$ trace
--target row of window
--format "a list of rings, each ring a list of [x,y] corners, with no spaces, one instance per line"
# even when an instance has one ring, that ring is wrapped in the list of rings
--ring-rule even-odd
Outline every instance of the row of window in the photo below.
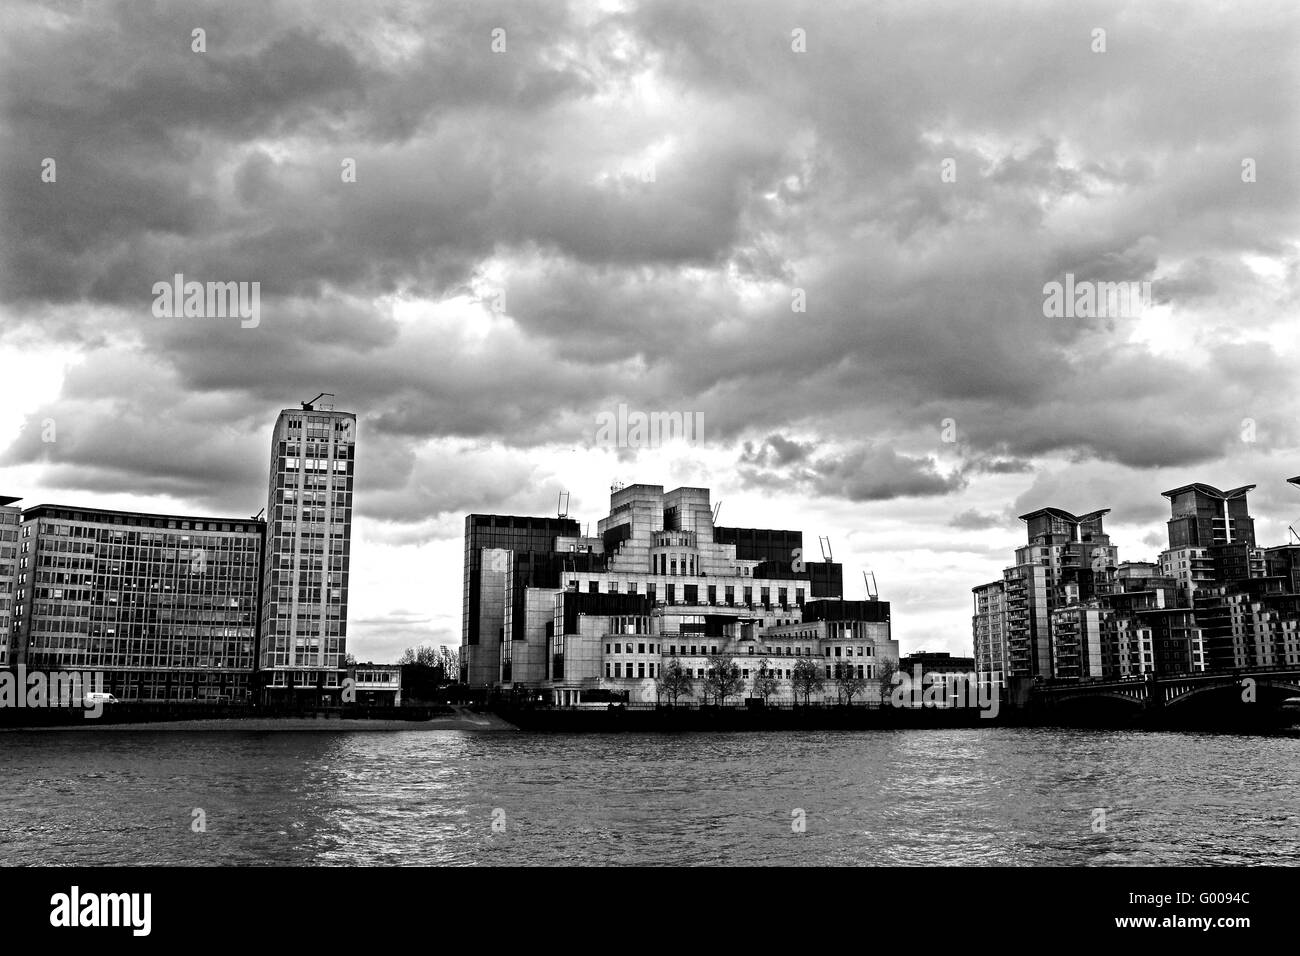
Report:
[[[701,586],[693,584],[682,585],[682,603],[690,605],[698,604],[719,605],[718,585],[705,585],[701,598]],[[658,586],[656,582],[623,582],[623,593],[632,594],[644,593],[652,603],[658,600]],[[805,588],[790,589],[780,587],[776,589],[776,604],[783,608],[790,607],[788,603],[792,589],[796,606],[802,606],[805,599]],[[725,606],[736,606],[736,587],[724,585],[721,604]],[[666,604],[677,604],[678,585],[669,583],[665,587]],[[759,587],[759,604],[765,607],[772,606],[770,587]],[[741,589],[742,595],[741,606],[754,606],[753,587],[745,587]],[[615,594],[620,593],[619,581],[605,582],[606,593]],[[600,593],[601,581],[592,580],[587,583],[588,593]],[[577,588],[578,582],[574,577],[567,582],[569,587]]]
[[[637,649],[635,653],[642,654],[650,653],[653,654],[659,653],[657,649],[660,645],[653,643],[636,642]],[[623,654],[626,646],[626,653],[634,653],[633,648],[634,644],[630,642],[625,644],[620,642],[612,642],[613,654]],[[606,642],[605,651],[606,655],[611,654],[611,643]]]

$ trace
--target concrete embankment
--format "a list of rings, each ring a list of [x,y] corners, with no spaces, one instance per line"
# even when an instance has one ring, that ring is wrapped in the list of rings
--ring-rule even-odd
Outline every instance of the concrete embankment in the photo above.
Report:
[[[193,719],[147,719],[126,721],[86,718],[74,713],[66,722],[33,726],[0,728],[0,732],[66,731],[73,730],[104,731],[171,731],[194,732],[229,731],[248,732],[399,732],[445,730],[484,732],[512,731],[518,729],[500,716],[487,712],[478,712],[466,707],[452,706],[449,713],[422,719],[384,719],[340,717],[336,715],[306,716],[255,716],[201,717]]]

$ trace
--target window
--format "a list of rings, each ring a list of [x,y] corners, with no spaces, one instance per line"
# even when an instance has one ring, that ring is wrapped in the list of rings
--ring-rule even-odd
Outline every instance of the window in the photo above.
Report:
[[[645,663],[638,663],[637,667],[638,669],[638,678],[643,678],[646,676],[645,671]]]
[[[614,651],[617,655],[617,653],[622,653],[622,647],[621,643],[614,643]]]
[[[616,662],[614,665],[614,678],[621,678],[621,663]]]
[[[642,654],[646,653],[646,645],[643,643],[638,643],[638,653]]]

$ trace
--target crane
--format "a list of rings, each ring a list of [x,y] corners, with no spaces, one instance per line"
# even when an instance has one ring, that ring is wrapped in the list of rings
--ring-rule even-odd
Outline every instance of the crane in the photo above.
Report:
[[[563,519],[568,517],[569,501],[569,492],[565,491],[560,491],[557,502],[557,518]]]
[[[309,401],[300,403],[304,410],[313,410],[315,403],[321,399],[327,397],[332,399],[335,397],[333,393],[321,393]]]

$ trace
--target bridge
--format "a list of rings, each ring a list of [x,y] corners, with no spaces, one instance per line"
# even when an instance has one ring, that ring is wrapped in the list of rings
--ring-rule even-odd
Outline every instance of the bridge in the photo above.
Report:
[[[1277,710],[1287,698],[1300,697],[1300,665],[1286,667],[1235,669],[1231,671],[1155,675],[1118,679],[1086,679],[1078,681],[1044,681],[1034,683],[1028,692],[1028,705],[1035,710],[1104,710],[1129,709],[1135,711],[1188,710],[1211,707],[1217,710],[1230,706],[1255,704],[1264,709]]]

